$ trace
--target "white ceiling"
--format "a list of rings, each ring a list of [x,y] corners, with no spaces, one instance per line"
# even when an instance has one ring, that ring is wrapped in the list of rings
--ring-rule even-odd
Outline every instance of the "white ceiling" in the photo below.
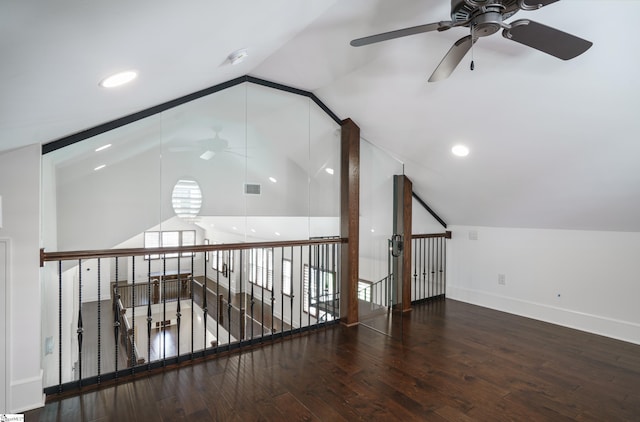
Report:
[[[467,34],[463,28],[412,36],[360,48],[349,47],[350,39],[390,30],[449,19],[449,0],[378,0],[308,1],[286,0],[228,2],[220,0],[148,1],[4,0],[0,15],[0,151],[50,141],[245,74],[312,91],[341,118],[351,117],[361,128],[362,136],[401,159],[416,191],[448,224],[604,230],[640,231],[640,78],[640,28],[635,20],[640,14],[640,0],[563,0],[534,12],[519,12],[513,19],[528,18],[590,40],[595,45],[582,56],[565,62],[505,39],[499,34],[480,39],[474,48],[475,70],[470,72],[468,56],[448,80],[430,84],[425,82],[453,42]],[[141,75],[133,84],[107,92],[97,83],[112,72],[135,67]],[[234,67],[225,60],[230,51],[248,47],[249,59]],[[468,145],[472,152],[465,160],[451,156],[449,148],[459,141]]]

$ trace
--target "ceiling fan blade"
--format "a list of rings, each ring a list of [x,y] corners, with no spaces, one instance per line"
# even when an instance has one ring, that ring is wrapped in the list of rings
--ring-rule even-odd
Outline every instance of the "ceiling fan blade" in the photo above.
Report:
[[[564,60],[572,59],[588,50],[594,44],[591,42],[548,26],[529,20],[523,19],[511,23],[511,28],[503,30],[503,36],[508,39],[515,41]]]
[[[454,26],[454,23],[449,21],[442,21],[439,22],[421,25],[387,32],[369,36],[352,40],[349,45],[356,47],[367,45],[393,39],[437,30],[442,31],[449,29]]]
[[[457,40],[444,57],[429,79],[428,82],[436,82],[448,78],[458,65],[460,62],[470,49],[475,41],[472,42],[472,36],[469,35]]]

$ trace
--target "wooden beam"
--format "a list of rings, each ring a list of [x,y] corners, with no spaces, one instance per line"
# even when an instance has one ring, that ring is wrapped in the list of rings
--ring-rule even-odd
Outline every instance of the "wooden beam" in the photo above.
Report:
[[[360,152],[360,129],[350,118],[342,122],[341,131],[341,237],[347,239],[347,244],[341,247],[341,291],[340,310],[341,322],[348,326],[357,325],[359,320],[357,292],[359,272],[359,218]]]
[[[402,289],[402,312],[411,311],[411,270],[412,248],[412,181],[403,174],[404,183],[403,181],[403,235],[404,245],[402,267],[403,280]]]

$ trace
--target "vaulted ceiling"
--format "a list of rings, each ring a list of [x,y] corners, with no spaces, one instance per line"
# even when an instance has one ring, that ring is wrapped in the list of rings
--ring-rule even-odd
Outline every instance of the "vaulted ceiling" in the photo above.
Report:
[[[449,20],[449,0],[384,0],[309,1],[284,0],[231,2],[218,0],[88,2],[77,0],[50,1],[10,0],[3,2],[0,23],[0,151],[53,140],[245,74],[256,76],[313,92],[341,118],[351,117],[361,128],[362,136],[402,160],[416,192],[449,224],[574,229],[640,231],[640,78],[640,28],[634,20],[640,15],[640,0],[562,0],[535,11],[521,11],[508,21],[527,18],[592,41],[594,47],[573,60],[563,61],[496,35],[479,39],[472,52],[476,70],[469,70],[470,53],[448,79],[433,84],[426,81],[452,44],[467,33],[465,28],[421,34],[354,49],[348,44],[351,39],[414,25]],[[140,72],[133,84],[108,91],[97,85],[108,74],[132,68]],[[226,56],[243,47],[250,53],[245,61],[232,67]],[[452,156],[450,149],[456,143],[466,144],[472,152],[464,159]]]

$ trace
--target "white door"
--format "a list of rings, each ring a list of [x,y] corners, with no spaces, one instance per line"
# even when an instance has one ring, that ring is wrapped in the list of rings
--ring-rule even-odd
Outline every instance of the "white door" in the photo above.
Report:
[[[8,240],[4,239],[0,239],[0,326],[0,414],[9,413],[7,406],[7,394],[8,375],[6,361],[6,347],[7,341],[6,337],[8,321],[7,302],[6,293],[7,295],[7,284],[9,280],[8,274],[9,256],[8,258],[9,248]]]

